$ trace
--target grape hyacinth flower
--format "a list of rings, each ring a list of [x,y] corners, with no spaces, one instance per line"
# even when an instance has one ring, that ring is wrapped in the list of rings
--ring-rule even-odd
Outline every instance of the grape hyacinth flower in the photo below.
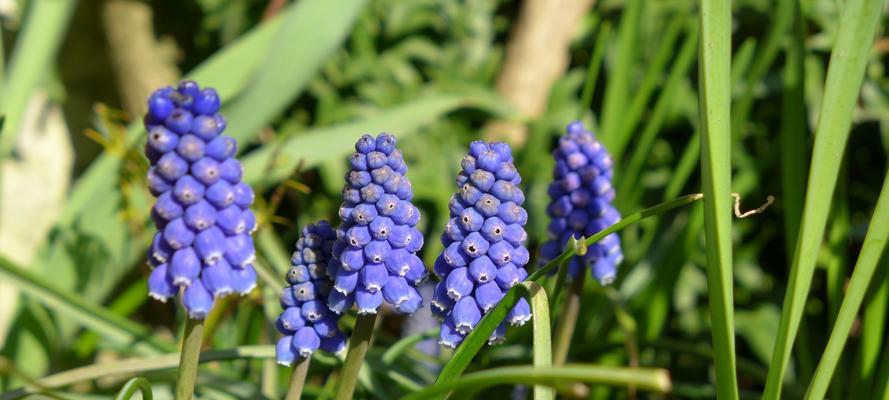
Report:
[[[333,353],[341,352],[345,347],[346,338],[337,325],[340,316],[327,308],[327,299],[334,283],[329,275],[332,247],[336,237],[335,231],[327,221],[321,221],[316,224],[309,224],[303,230],[291,259],[292,265],[286,276],[289,285],[282,290],[280,297],[280,303],[283,310],[276,322],[276,327],[283,336],[278,342],[276,348],[277,363],[289,366],[299,357],[308,358],[315,350],[320,349]]]
[[[506,291],[527,277],[524,267],[529,262],[529,252],[525,246],[527,235],[524,229],[528,215],[523,206],[524,194],[518,186],[521,179],[513,163],[510,147],[504,143],[486,143],[478,141],[471,143],[469,154],[462,160],[462,169],[456,180],[459,190],[450,200],[450,219],[441,239],[445,249],[434,264],[434,272],[441,277],[432,300],[432,311],[443,319],[440,334],[440,344],[455,348],[475,326],[501,299]],[[520,326],[531,319],[529,304],[523,297],[510,312],[505,322]],[[501,342],[505,337],[505,324],[501,324],[489,339],[489,344]]]
[[[254,197],[252,189],[241,181],[242,166],[235,156],[237,145],[234,139],[223,134],[227,121],[219,114],[220,100],[215,90],[210,88],[201,89],[194,81],[182,81],[176,88],[166,87],[155,91],[148,100],[148,111],[143,121],[148,132],[145,153],[151,164],[147,178],[150,191],[157,199],[151,214],[157,228],[148,256],[149,263],[153,268],[148,283],[150,296],[163,302],[184,290],[182,300],[190,318],[200,320],[206,317],[217,298],[231,293],[248,294],[255,286],[256,274],[252,264],[255,254],[251,233],[255,230],[256,218],[249,209]]]
[[[621,219],[621,215],[612,204],[615,194],[612,184],[613,162],[607,151],[591,132],[585,129],[581,122],[574,122],[567,126],[567,133],[561,137],[553,155],[556,161],[553,176],[554,180],[547,189],[551,200],[547,209],[551,222],[548,228],[549,240],[541,247],[541,256],[544,262],[557,258],[572,236],[589,237],[612,225]],[[605,286],[615,280],[617,265],[624,259],[618,234],[613,232],[588,248],[585,256],[573,258],[568,265],[569,276],[576,277],[583,272],[583,265],[590,265],[593,277]]]
[[[337,231],[337,240],[333,246],[333,262],[330,271],[334,281],[333,290],[328,299],[329,308],[339,314],[356,304],[359,315],[375,314],[384,301],[394,306],[396,311],[403,314],[412,314],[422,306],[422,299],[416,286],[428,276],[425,266],[416,253],[423,247],[424,237],[415,227],[420,219],[420,210],[411,203],[413,192],[411,183],[406,176],[407,168],[400,150],[396,149],[396,137],[383,133],[375,138],[369,135],[362,136],[355,145],[356,151],[350,157],[350,170],[345,177],[346,185],[343,191],[343,202],[339,210],[342,223]]]

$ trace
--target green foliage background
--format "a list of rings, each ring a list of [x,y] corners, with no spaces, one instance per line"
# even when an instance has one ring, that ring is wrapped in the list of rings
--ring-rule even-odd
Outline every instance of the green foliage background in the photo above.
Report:
[[[552,88],[543,117],[523,120],[493,88],[520,4],[495,0],[434,0],[302,1],[287,4],[272,18],[261,21],[270,2],[249,0],[150,1],[156,34],[172,39],[180,51],[176,64],[187,77],[220,90],[231,135],[240,140],[246,180],[257,189],[260,288],[251,297],[222,301],[208,321],[212,349],[238,349],[201,369],[199,393],[210,398],[256,398],[282,395],[288,374],[269,361],[279,289],[300,226],[323,217],[335,221],[347,153],[359,134],[387,131],[397,135],[410,168],[427,240],[422,254],[429,266],[442,248],[437,239],[445,224],[454,175],[469,142],[483,137],[482,126],[491,119],[518,119],[529,127],[528,143],[515,149],[528,200],[532,252],[546,236],[546,186],[550,180],[552,144],[567,124],[581,115],[611,150],[616,162],[617,206],[625,215],[686,193],[703,192],[700,165],[702,127],[699,106],[701,88],[700,15],[696,1],[601,0],[593,7],[571,45],[569,67]],[[176,306],[147,300],[144,255],[152,233],[139,117],[124,114],[99,16],[102,0],[21,0],[19,19],[3,18],[0,111],[6,118],[0,139],[1,161],[16,162],[16,139],[27,100],[38,90],[61,107],[73,147],[72,183],[58,208],[38,211],[55,216],[31,263],[17,266],[0,253],[0,279],[21,289],[0,358],[0,390],[11,390],[44,375],[114,359],[175,351],[183,316]],[[803,211],[809,164],[819,117],[832,111],[832,99],[824,97],[828,62],[835,49],[843,5],[879,2],[816,0],[738,0],[731,3],[731,66],[729,82],[721,82],[730,93],[731,191],[742,194],[742,208],[756,208],[771,194],[778,200],[762,214],[732,221],[730,241],[737,370],[740,397],[756,397],[765,388]],[[711,334],[703,206],[697,204],[635,224],[621,233],[626,257],[616,284],[606,289],[588,282],[569,360],[573,362],[661,367],[670,371],[673,384],[671,395],[637,394],[642,397],[713,398],[717,392]],[[889,149],[889,40],[885,36],[886,16],[880,16],[876,41],[855,43],[867,49],[862,88],[843,88],[855,97],[851,130],[830,209],[814,210],[828,219],[823,242],[815,231],[817,262],[785,381],[783,397],[800,399],[809,385],[844,298],[844,288],[864,241],[870,220],[886,172]],[[885,337],[889,284],[886,259],[879,263],[829,389],[833,398],[872,398],[888,395],[889,347]],[[404,334],[398,317],[387,315],[367,359],[370,367],[361,378],[358,398],[395,398],[431,384],[451,352],[431,356],[410,347],[396,356],[385,351]],[[511,328],[508,343],[479,352],[468,371],[532,363],[531,328]],[[305,395],[325,399],[336,385],[337,358],[318,355],[313,363]],[[117,394],[123,380],[102,377],[56,390],[67,399]],[[593,385],[583,397],[599,399],[637,397],[634,389]],[[145,367],[157,395],[170,393],[173,370]],[[42,193],[40,180],[10,191]],[[508,399],[503,387],[474,394]],[[589,104],[583,104],[584,85],[594,81]],[[0,230],[24,221],[0,221]],[[350,330],[354,319],[347,316],[341,324]]]

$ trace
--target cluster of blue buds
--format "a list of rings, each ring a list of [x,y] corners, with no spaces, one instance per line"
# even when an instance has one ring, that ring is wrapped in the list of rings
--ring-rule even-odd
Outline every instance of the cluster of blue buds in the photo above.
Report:
[[[329,308],[339,314],[356,304],[359,314],[375,314],[384,301],[393,305],[396,311],[405,314],[412,314],[422,306],[422,299],[416,286],[428,276],[425,267],[416,253],[423,247],[424,237],[415,227],[420,219],[420,210],[411,203],[413,192],[411,184],[406,176],[407,168],[400,150],[396,149],[396,137],[383,133],[375,138],[369,135],[362,136],[356,144],[356,152],[350,156],[350,170],[345,177],[346,185],[343,191],[343,202],[339,210],[342,223],[337,232],[337,240],[333,247],[334,267],[331,274],[334,279],[334,286],[328,300]]]
[[[151,165],[147,178],[150,192],[158,198],[152,210],[152,217],[159,232],[154,237],[148,259],[153,269],[148,282],[150,296],[162,301],[175,296],[184,288],[182,301],[191,319],[204,319],[217,298],[231,293],[248,294],[255,286],[256,274],[252,264],[255,254],[251,233],[255,230],[256,220],[249,208],[255,198],[252,189],[241,181],[243,170],[239,161],[234,158],[238,143],[232,138],[221,133],[227,127],[224,118],[219,114],[220,100],[216,91],[210,88],[201,89],[194,81],[182,81],[177,88],[167,87],[155,91],[148,100],[148,112],[144,120],[148,135],[145,153]]]
[[[558,147],[553,153],[556,162],[553,175],[554,180],[547,189],[551,200],[547,210],[551,220],[548,230],[550,238],[541,248],[541,256],[544,261],[556,259],[572,236],[588,237],[612,225],[621,219],[619,212],[612,204],[615,194],[611,183],[613,172],[613,162],[605,147],[578,121],[567,126],[567,133],[560,138]],[[569,274],[574,277],[583,272],[583,265],[591,266],[593,276],[603,285],[609,284],[615,279],[617,267],[623,258],[619,236],[613,232],[591,246],[583,257],[576,257],[569,263]]]
[[[441,240],[445,248],[434,264],[434,272],[442,278],[436,288],[432,302],[432,312],[443,319],[440,335],[440,344],[455,348],[476,325],[502,298],[505,292],[528,276],[524,268],[529,260],[529,252],[525,246],[527,235],[524,229],[528,215],[523,207],[524,195],[519,186],[521,179],[513,163],[510,147],[504,143],[486,143],[478,141],[471,143],[469,154],[462,160],[462,169],[456,180],[459,191],[449,200],[450,218]],[[521,325],[530,320],[531,316],[529,304],[522,298],[510,312],[505,321],[512,325]],[[490,344],[501,342],[505,337],[505,324],[501,324],[488,340]]]
[[[319,348],[332,353],[341,352],[345,347],[346,338],[337,325],[340,316],[327,308],[327,300],[333,285],[329,272],[337,268],[332,267],[331,253],[336,237],[335,231],[327,221],[321,221],[316,224],[309,224],[302,231],[302,237],[297,241],[295,250],[292,256],[292,265],[286,277],[289,286],[284,288],[280,296],[280,301],[283,311],[276,322],[276,327],[283,336],[278,342],[276,348],[276,356],[278,364],[291,365],[297,357],[307,358]]]

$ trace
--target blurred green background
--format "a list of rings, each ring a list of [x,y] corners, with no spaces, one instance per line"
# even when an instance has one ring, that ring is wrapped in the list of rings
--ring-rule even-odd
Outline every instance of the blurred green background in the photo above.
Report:
[[[147,300],[145,254],[151,235],[140,122],[146,96],[154,89],[186,77],[220,90],[229,133],[240,141],[246,179],[257,191],[260,288],[249,297],[221,302],[207,322],[213,350],[260,344],[256,354],[210,365],[200,382],[209,398],[258,398],[282,393],[286,376],[268,360],[279,291],[300,226],[322,218],[335,221],[347,154],[360,134],[387,131],[397,136],[408,163],[427,239],[423,255],[429,266],[438,254],[455,173],[470,141],[502,139],[513,143],[528,200],[532,252],[546,238],[546,186],[550,180],[552,144],[568,123],[578,118],[591,125],[616,159],[617,207],[626,214],[683,194],[700,192],[698,90],[698,3],[675,0],[524,1],[458,0],[200,0],[194,1],[0,0],[2,39],[0,114],[5,117],[0,140],[0,392],[51,373],[120,358],[174,351],[182,314],[174,305]],[[742,209],[756,208],[771,194],[778,200],[763,213],[733,223],[736,332],[741,396],[761,392],[775,336],[805,189],[808,161],[842,1],[790,0],[738,0],[733,2],[732,71],[733,190],[742,195]],[[613,288],[589,284],[569,361],[665,367],[672,373],[674,398],[715,398],[708,315],[702,207],[695,205],[626,229],[622,234],[626,258]],[[889,37],[878,36],[871,51],[828,229],[785,391],[787,398],[801,397],[826,342],[885,173],[889,148]],[[884,336],[889,287],[884,259],[831,387],[836,398],[864,398],[879,372],[889,368],[889,345]],[[362,380],[378,398],[390,398],[435,380],[434,368],[449,356],[412,350],[393,362],[383,360],[382,351],[405,332],[396,315],[388,315],[368,362],[380,366]],[[471,369],[530,362],[530,328],[511,329],[509,342],[480,353]],[[331,387],[337,359],[320,357],[310,374],[307,397],[324,396]],[[116,392],[123,381],[110,378],[83,381],[57,392],[74,399]],[[597,398],[635,398],[635,390],[568,387],[564,395]],[[169,393],[172,370],[150,372],[158,394]],[[510,397],[502,388],[488,393],[498,398]]]

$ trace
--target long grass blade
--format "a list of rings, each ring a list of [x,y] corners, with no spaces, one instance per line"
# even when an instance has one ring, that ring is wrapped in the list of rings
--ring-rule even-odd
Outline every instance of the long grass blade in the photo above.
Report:
[[[731,2],[726,0],[701,0],[700,5],[701,12],[700,111],[702,132],[701,149],[701,167],[704,196],[704,225],[706,237],[707,272],[711,325],[716,364],[716,382],[718,397],[722,399],[737,399],[739,395],[737,386],[733,316],[731,216],[731,132],[730,128],[731,86],[730,66],[731,54]]]
[[[261,67],[254,76],[246,90],[225,107],[223,113],[229,118],[229,134],[240,141],[253,137],[259,129],[281,113],[303,89],[334,50],[339,48],[365,4],[366,0],[305,0],[296,3],[293,12],[287,19],[265,56]]]
[[[618,386],[625,386],[632,385],[640,389],[660,393],[666,393],[670,391],[671,383],[667,370],[644,368],[633,368],[602,366],[583,364],[569,364],[562,367],[539,368],[526,366],[520,367],[502,367],[469,374],[457,379],[445,382],[439,382],[422,390],[409,394],[401,399],[406,400],[419,400],[446,393],[452,390],[470,387],[477,389],[495,385],[510,383],[537,384],[554,386],[558,384],[570,382],[582,382]]]
[[[99,306],[84,301],[82,297],[68,291],[58,289],[54,287],[44,278],[13,264],[4,258],[0,257],[0,274],[6,281],[14,284],[21,290],[43,304],[75,320],[120,345],[130,346],[136,353],[147,354],[154,354],[166,351],[173,351],[176,347],[171,343],[162,341],[154,337],[148,329],[126,318],[111,312]]]
[[[0,106],[0,115],[5,115],[7,120],[0,134],[0,159],[4,158],[11,150],[15,143],[25,109],[32,92],[41,80],[45,78],[64,39],[75,6],[77,2],[73,0],[62,1],[50,0],[36,0],[31,2],[23,28],[12,54],[7,79],[0,84],[2,95]]]
[[[875,210],[844,299],[840,308],[837,319],[808,391],[806,398],[817,399],[823,399],[829,383],[846,342],[853,323],[857,317],[859,309],[870,284],[877,266],[889,237],[889,224],[884,223],[889,220],[889,176],[887,174]]]
[[[856,367],[857,375],[853,376],[854,382],[850,385],[849,398],[866,398],[873,385],[878,360],[884,345],[885,336],[885,329],[889,307],[889,258],[885,254],[884,248],[884,255],[875,275],[864,307],[861,337],[858,354],[858,363]]]
[[[634,64],[637,52],[637,39],[643,6],[647,2],[640,0],[629,0],[624,8],[621,18],[618,36],[618,46],[614,61],[610,66],[610,76],[606,88],[602,114],[601,137],[606,148],[610,149],[612,155],[615,159],[615,163],[619,163],[620,152],[617,152],[617,144],[626,140],[618,136],[621,128],[623,115],[627,106],[628,93],[630,93],[631,79],[631,68],[626,67]]]
[[[831,200],[840,168],[840,163],[848,137],[852,115],[861,85],[870,48],[875,36],[883,2],[879,0],[850,0],[844,4],[836,42],[830,60],[825,87],[824,101],[830,103],[822,105],[815,137],[815,143],[800,231],[797,241],[786,294],[765,392],[765,399],[770,400],[780,398],[781,385],[802,316],[804,303],[809,291],[819,248],[824,231]]]

